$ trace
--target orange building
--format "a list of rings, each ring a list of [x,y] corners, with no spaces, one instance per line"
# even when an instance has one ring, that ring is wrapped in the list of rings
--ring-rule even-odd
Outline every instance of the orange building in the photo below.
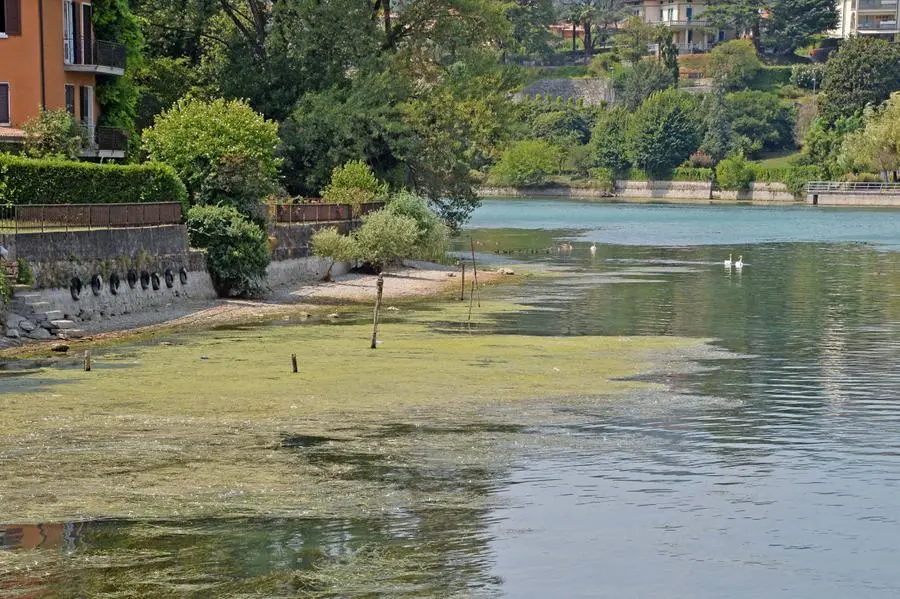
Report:
[[[121,130],[97,126],[100,111],[95,92],[98,79],[105,77],[117,77],[124,74],[126,52],[124,46],[105,40],[96,39],[92,24],[92,7],[90,2],[74,0],[0,0],[0,141],[21,141],[23,134],[21,127],[28,120],[38,115],[41,109],[67,109],[81,126],[84,138],[82,156],[86,158],[122,158],[127,148],[127,138]]]

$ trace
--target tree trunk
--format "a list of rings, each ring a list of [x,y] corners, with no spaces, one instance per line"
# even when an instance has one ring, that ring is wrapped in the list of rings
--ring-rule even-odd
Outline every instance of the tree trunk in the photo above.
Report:
[[[584,30],[584,35],[585,57],[588,61],[591,56],[593,47],[593,43],[591,35],[591,22],[586,20],[583,24]]]
[[[572,28],[572,54],[576,53],[577,49],[576,45],[577,35],[577,22],[573,21]]]

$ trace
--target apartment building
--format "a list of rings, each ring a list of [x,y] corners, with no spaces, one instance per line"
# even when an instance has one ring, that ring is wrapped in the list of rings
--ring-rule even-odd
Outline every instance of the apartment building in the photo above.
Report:
[[[640,0],[632,3],[632,13],[641,17],[644,22],[651,25],[664,24],[673,31],[673,40],[682,54],[707,51],[717,43],[728,39],[728,32],[713,27],[702,17],[708,3],[703,0],[698,1],[684,0]]]
[[[844,38],[856,35],[865,35],[882,37],[893,40],[900,34],[900,2],[896,0],[839,0],[838,7],[840,14],[840,23],[834,34]]]
[[[105,77],[118,77],[124,74],[126,52],[124,46],[107,40],[98,40],[94,34],[91,3],[74,0],[0,0],[0,141],[20,141],[23,136],[22,127],[26,121],[38,115],[41,109],[67,109],[80,125],[84,140],[81,153],[84,158],[123,158],[127,149],[127,136],[121,130],[98,126],[100,109],[96,96],[97,83]]]

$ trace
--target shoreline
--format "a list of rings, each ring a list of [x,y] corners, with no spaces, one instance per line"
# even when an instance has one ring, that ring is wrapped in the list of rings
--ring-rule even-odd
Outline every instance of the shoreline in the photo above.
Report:
[[[275,287],[259,299],[221,299],[201,300],[177,306],[168,306],[159,310],[88,323],[84,323],[87,333],[83,338],[66,340],[54,339],[39,341],[31,340],[0,349],[0,358],[20,358],[49,352],[58,346],[66,346],[71,350],[97,343],[126,341],[174,329],[202,330],[225,326],[238,326],[294,316],[304,319],[327,317],[341,308],[369,306],[374,303],[377,275],[352,272],[337,276],[331,281],[304,281]],[[455,293],[460,281],[459,271],[454,267],[431,263],[407,261],[402,267],[384,272],[383,301],[408,303]],[[479,270],[479,284],[491,284],[502,278],[510,279],[508,272],[503,268]],[[467,271],[467,286],[470,279]]]
[[[743,191],[730,191],[715,189],[712,183],[707,181],[673,181],[669,180],[645,181],[617,180],[614,191],[586,181],[585,186],[554,184],[524,188],[481,186],[477,191],[479,198],[539,198],[580,200],[605,203],[633,203],[637,204],[656,203],[714,205],[756,204],[761,205],[799,205],[811,203],[804,198],[797,198],[781,183],[753,183],[750,189]]]

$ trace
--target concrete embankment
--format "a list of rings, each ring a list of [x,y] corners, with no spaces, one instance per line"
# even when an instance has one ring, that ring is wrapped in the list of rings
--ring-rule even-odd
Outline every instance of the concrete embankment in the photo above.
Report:
[[[732,203],[741,202],[767,204],[771,203],[791,204],[804,201],[790,193],[785,185],[778,183],[753,183],[750,189],[745,191],[727,191],[714,189],[711,182],[691,181],[639,181],[617,180],[614,191],[597,187],[572,187],[559,185],[522,188],[483,187],[478,190],[481,197],[548,197],[578,199],[603,199],[611,201],[624,201],[645,202],[650,201],[700,203]]]

